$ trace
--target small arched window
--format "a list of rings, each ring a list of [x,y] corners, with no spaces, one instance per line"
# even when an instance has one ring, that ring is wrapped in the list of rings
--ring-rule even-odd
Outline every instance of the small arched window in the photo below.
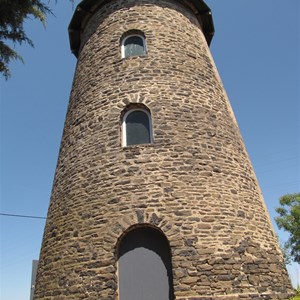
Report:
[[[143,35],[141,34],[133,34],[125,36],[122,40],[121,46],[122,58],[124,58],[134,56],[142,56],[146,54],[146,48],[145,39]]]
[[[122,141],[123,146],[152,143],[152,127],[151,116],[149,112],[145,109],[139,108],[131,109],[125,113],[122,121],[123,143]]]
[[[118,255],[118,268],[119,290],[119,300],[174,300],[173,280],[172,271],[171,252],[168,240],[162,233],[155,229],[144,227],[132,229],[120,240]]]

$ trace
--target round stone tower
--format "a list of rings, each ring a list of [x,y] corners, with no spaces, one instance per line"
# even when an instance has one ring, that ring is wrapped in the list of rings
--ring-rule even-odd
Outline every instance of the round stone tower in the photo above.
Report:
[[[78,59],[63,135],[40,257],[35,294],[35,299],[101,299],[138,300],[287,299],[291,292],[288,276],[257,181],[246,151],[233,113],[208,48],[214,30],[210,10],[202,0],[84,0],[78,5],[69,27],[71,48]]]

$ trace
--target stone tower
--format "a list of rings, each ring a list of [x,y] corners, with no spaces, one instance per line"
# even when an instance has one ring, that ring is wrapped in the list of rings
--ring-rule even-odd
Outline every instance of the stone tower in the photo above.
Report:
[[[78,5],[69,27],[71,48],[78,59],[63,135],[40,257],[35,294],[35,299],[103,299],[138,300],[287,299],[291,292],[288,276],[256,178],[244,146],[237,124],[208,47],[214,31],[210,10],[202,0],[84,0]]]

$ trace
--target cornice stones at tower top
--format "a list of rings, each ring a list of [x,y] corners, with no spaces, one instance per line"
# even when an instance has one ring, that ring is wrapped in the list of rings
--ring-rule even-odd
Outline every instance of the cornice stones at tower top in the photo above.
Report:
[[[72,18],[68,29],[69,33],[70,48],[73,53],[77,58],[81,41],[81,33],[90,17],[103,5],[108,2],[105,0],[82,0],[78,5]],[[214,26],[211,11],[204,1],[200,0],[175,0],[190,8],[196,16],[199,22],[202,26],[204,35],[209,46],[214,34]]]

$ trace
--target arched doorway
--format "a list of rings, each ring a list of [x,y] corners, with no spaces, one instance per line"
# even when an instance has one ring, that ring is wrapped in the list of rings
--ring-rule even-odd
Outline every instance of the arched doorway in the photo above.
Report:
[[[165,236],[158,230],[148,227],[138,227],[128,232],[121,240],[119,246],[118,260],[119,292],[119,300],[174,300],[172,269],[170,246]]]

